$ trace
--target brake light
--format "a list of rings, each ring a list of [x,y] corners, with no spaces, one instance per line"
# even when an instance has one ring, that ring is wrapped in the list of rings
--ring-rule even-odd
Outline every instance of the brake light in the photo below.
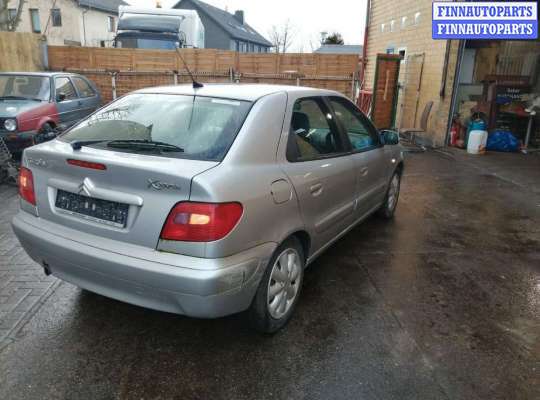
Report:
[[[19,173],[18,181],[19,193],[22,199],[35,206],[36,205],[36,201],[34,187],[33,175],[31,170],[25,167],[21,167]]]
[[[107,169],[105,165],[104,164],[91,162],[80,160],[73,159],[69,159],[68,158],[67,163],[71,165],[80,167],[84,168],[100,170],[105,170]]]
[[[169,215],[165,223],[161,233],[161,239],[175,241],[198,242],[207,242],[219,240],[223,238],[232,231],[242,216],[243,208],[240,203],[209,203],[181,202],[174,206]]]

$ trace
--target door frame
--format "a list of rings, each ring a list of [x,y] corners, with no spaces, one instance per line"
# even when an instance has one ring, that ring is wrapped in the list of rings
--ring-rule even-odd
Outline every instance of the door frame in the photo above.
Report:
[[[389,128],[395,127],[395,123],[399,90],[399,77],[401,61],[400,55],[379,53],[377,54],[376,63],[375,76],[373,88],[372,92],[373,96],[371,112],[373,116],[376,109],[377,99],[377,84],[379,76],[379,61],[383,60],[386,61],[393,61],[397,63],[397,67],[395,81],[395,88],[392,94],[393,98],[392,102],[391,121],[391,125]]]

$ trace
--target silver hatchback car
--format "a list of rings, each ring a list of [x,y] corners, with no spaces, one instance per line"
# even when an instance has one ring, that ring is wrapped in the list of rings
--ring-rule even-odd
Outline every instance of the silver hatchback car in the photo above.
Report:
[[[13,220],[13,229],[28,254],[48,273],[82,288],[118,300],[148,308],[202,318],[214,318],[245,311],[257,330],[274,333],[290,319],[300,295],[305,267],[341,236],[374,212],[392,218],[398,199],[404,159],[396,132],[380,132],[347,98],[336,92],[311,88],[265,85],[208,85],[195,89],[190,86],[163,87],[140,90],[114,101],[54,140],[29,148],[24,152],[19,182],[22,209]]]

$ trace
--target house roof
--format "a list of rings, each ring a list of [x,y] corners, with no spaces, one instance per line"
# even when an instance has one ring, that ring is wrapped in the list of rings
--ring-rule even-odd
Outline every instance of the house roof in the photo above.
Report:
[[[315,50],[314,53],[323,54],[356,54],[361,55],[363,51],[363,45],[322,45],[319,49]]]
[[[237,20],[233,14],[198,0],[190,0],[194,5],[198,11],[204,13],[234,38],[255,43],[263,46],[272,47],[271,43],[246,23],[242,24]],[[177,8],[183,0],[181,0],[172,8]]]
[[[116,14],[118,14],[118,7],[122,5],[129,5],[128,3],[122,0],[76,0],[80,6],[106,12]]]

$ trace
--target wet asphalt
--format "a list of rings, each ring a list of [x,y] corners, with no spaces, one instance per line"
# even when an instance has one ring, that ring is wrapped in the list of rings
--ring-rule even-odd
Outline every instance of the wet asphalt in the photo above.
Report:
[[[66,283],[61,283],[15,336],[16,340],[0,352],[0,399],[445,399],[540,399],[540,157],[517,155],[476,159],[432,152],[409,155],[396,219],[388,222],[373,217],[347,235],[322,256],[306,273],[304,290],[295,316],[286,329],[273,336],[260,336],[247,328],[241,315],[217,320],[197,320],[138,308],[80,290]]]

